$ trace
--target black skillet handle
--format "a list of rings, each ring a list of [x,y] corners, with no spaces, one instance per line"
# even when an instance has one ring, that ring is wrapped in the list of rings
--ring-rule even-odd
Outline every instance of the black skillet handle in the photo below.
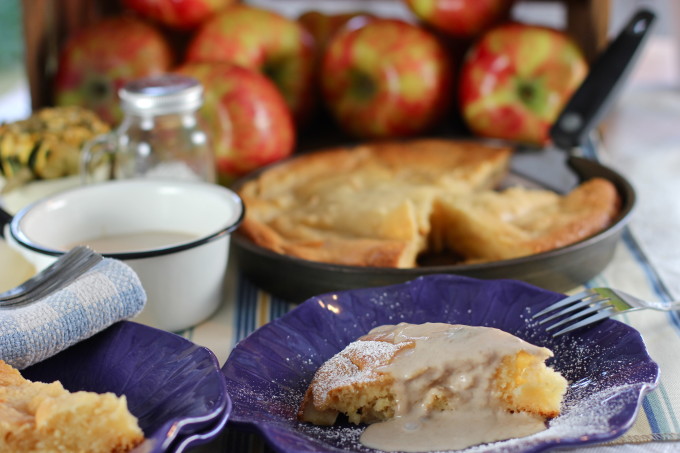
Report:
[[[639,10],[619,34],[593,63],[587,76],[565,107],[550,130],[550,136],[555,146],[565,150],[570,150],[575,147],[582,145],[586,137],[597,124],[615,98],[632,67],[655,19],[655,14],[647,10]]]

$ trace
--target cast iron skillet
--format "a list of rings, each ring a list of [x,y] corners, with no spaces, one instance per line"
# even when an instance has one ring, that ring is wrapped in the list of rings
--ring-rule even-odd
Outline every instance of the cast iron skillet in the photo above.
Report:
[[[312,296],[332,291],[395,284],[411,280],[423,275],[449,273],[485,279],[507,278],[521,280],[552,291],[564,292],[587,281],[601,272],[610,261],[635,204],[635,192],[627,180],[615,171],[592,160],[580,157],[569,157],[569,163],[583,180],[595,177],[602,177],[611,181],[617,188],[622,200],[621,211],[611,226],[591,237],[571,245],[546,252],[519,258],[478,264],[429,266],[403,269],[349,266],[309,261],[276,253],[255,244],[237,230],[232,237],[234,256],[239,268],[252,283],[268,292],[291,302],[301,302]]]
[[[599,274],[612,259],[616,246],[630,217],[636,199],[633,187],[622,175],[594,160],[569,154],[565,151],[565,165],[582,181],[595,177],[605,178],[615,185],[621,198],[620,213],[609,227],[595,235],[568,246],[529,256],[508,260],[475,264],[429,265],[405,269],[351,266],[314,262],[276,253],[257,245],[237,230],[232,237],[234,258],[244,275],[253,283],[267,292],[291,302],[301,302],[315,295],[340,290],[396,284],[411,280],[423,275],[450,273],[484,279],[506,278],[520,280],[558,292],[564,292],[581,284]],[[581,148],[592,153],[595,143],[588,135],[595,126],[628,72],[654,18],[650,11],[637,12],[621,33],[592,66],[589,75],[567,105],[551,130],[552,142],[564,149]],[[235,183],[235,190],[251,179],[260,175],[259,171]],[[574,115],[578,116],[578,127],[574,127]]]

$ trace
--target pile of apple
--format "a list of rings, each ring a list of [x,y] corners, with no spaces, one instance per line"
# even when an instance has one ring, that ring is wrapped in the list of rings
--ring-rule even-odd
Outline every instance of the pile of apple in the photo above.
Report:
[[[587,62],[577,45],[562,31],[510,21],[513,0],[403,0],[413,15],[412,22],[360,12],[330,15],[311,10],[294,19],[235,0],[120,0],[126,10],[123,15],[104,19],[70,37],[60,54],[55,89],[57,105],[84,105],[113,125],[121,119],[116,91],[129,79],[168,72],[179,72],[197,78],[205,88],[205,104],[201,111],[212,132],[220,181],[226,182],[292,154],[301,134],[311,133],[316,119],[326,113],[345,135],[362,140],[425,135],[460,116],[474,135],[542,144],[548,140],[548,128],[587,73]]]

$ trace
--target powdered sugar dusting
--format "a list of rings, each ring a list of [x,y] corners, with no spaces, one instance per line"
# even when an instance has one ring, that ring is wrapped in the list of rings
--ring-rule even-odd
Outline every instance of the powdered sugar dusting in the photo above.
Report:
[[[597,436],[610,431],[610,419],[619,414],[625,404],[636,398],[637,392],[627,390],[635,390],[634,385],[624,385],[605,389],[597,392],[584,399],[567,402],[562,415],[552,420],[546,430],[527,437],[514,439],[471,447],[462,451],[466,453],[475,453],[498,452],[509,453],[520,452],[540,445],[551,444],[558,446],[564,442],[569,442],[577,439],[581,442],[589,438],[597,441]],[[321,427],[298,422],[295,430],[301,434],[318,440],[323,444],[349,451],[360,453],[376,452],[360,443],[359,439],[365,427],[349,425],[345,426]]]
[[[491,444],[473,447],[465,450],[466,453],[496,452],[501,451],[509,453],[524,451],[530,447],[550,443],[557,445],[570,439],[578,439],[584,441],[592,437],[595,442],[598,436],[610,430],[610,420],[621,411],[626,403],[630,403],[628,390],[633,389],[633,385],[623,385],[605,389],[597,392],[586,399],[571,402],[566,404],[562,415],[552,420],[547,430],[524,438],[508,440]],[[622,398],[613,398],[620,395]]]
[[[469,453],[482,453],[491,452],[518,453],[529,449],[547,445],[559,446],[577,443],[596,442],[605,437],[610,438],[613,429],[621,428],[620,421],[612,422],[613,417],[619,416],[629,404],[636,405],[640,392],[640,383],[611,386],[606,378],[601,380],[596,376],[589,376],[586,369],[589,360],[585,358],[604,354],[607,350],[593,345],[582,344],[576,337],[555,345],[556,353],[556,367],[567,376],[582,376],[571,384],[564,402],[561,415],[550,421],[546,430],[530,436],[471,447],[462,451]],[[325,445],[331,445],[340,449],[360,453],[376,452],[376,450],[364,446],[359,439],[365,427],[350,425],[327,427],[321,427],[295,421],[295,431],[302,435],[315,439]],[[580,356],[585,359],[564,361],[560,360],[565,354]],[[622,360],[620,369],[608,371],[616,373],[625,373],[629,364]]]
[[[375,367],[386,364],[401,347],[397,345],[381,341],[364,341],[360,340],[351,343],[342,351],[323,364],[316,373],[312,385],[314,400],[317,407],[324,408],[329,391],[334,388],[365,384],[375,379],[376,375]],[[363,366],[368,363],[372,366]]]

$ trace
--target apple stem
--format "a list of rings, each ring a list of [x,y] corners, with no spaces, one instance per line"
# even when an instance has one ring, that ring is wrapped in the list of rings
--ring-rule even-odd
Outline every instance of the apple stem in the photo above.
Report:
[[[376,85],[373,79],[367,74],[359,70],[355,70],[350,73],[350,82],[353,89],[352,91],[356,94],[358,98],[363,99],[371,98],[375,95],[376,91]]]

